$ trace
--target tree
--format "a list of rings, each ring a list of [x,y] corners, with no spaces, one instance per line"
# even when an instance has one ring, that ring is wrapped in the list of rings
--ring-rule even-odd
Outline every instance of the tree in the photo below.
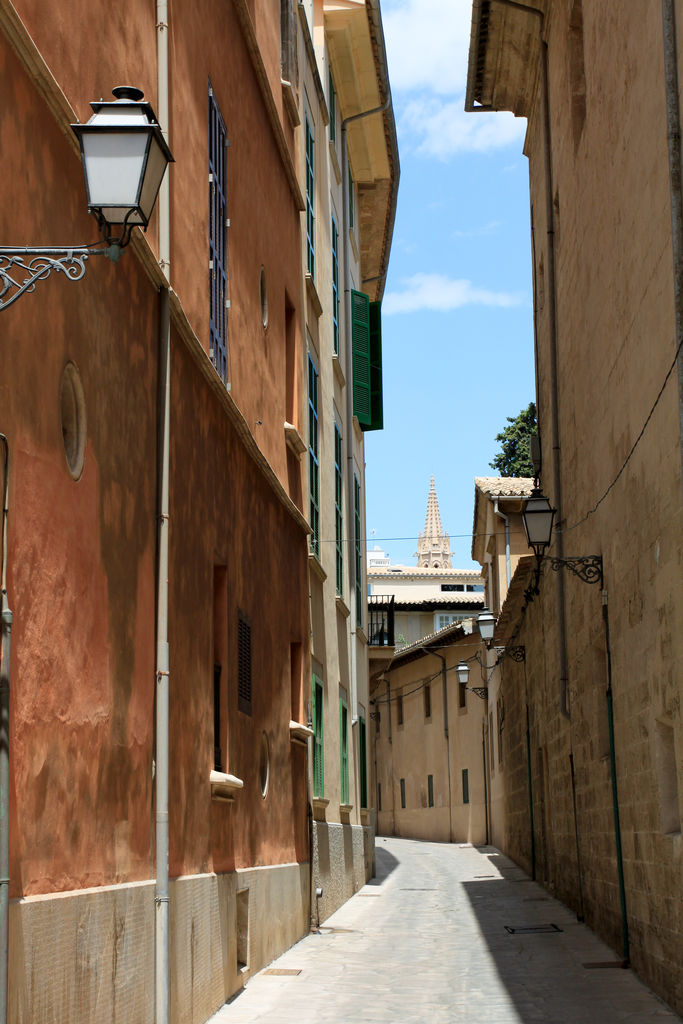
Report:
[[[516,418],[507,417],[508,425],[501,433],[497,434],[495,440],[501,444],[501,448],[489,465],[498,471],[501,476],[506,477],[518,476],[525,477],[532,477],[534,473],[529,450],[529,439],[532,434],[536,434],[537,430],[536,407],[532,401],[527,408],[522,410]]]

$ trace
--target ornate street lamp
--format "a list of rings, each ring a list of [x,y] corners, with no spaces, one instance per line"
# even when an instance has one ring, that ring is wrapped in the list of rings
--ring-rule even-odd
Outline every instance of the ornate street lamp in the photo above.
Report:
[[[539,593],[539,585],[541,570],[541,564],[544,559],[544,553],[551,541],[553,523],[556,512],[538,487],[534,487],[531,495],[527,501],[522,516],[528,543],[536,555],[536,569],[534,582],[526,589],[527,604]],[[602,559],[601,555],[590,555],[565,558],[549,557],[552,570],[558,571],[562,568],[567,568],[582,581],[590,584],[602,583],[603,578]]]
[[[469,678],[470,671],[469,666],[466,662],[462,661],[456,666],[456,671],[459,683],[465,686],[467,685]]]
[[[79,140],[89,209],[96,217],[103,241],[90,246],[0,247],[0,310],[8,308],[24,293],[34,291],[37,282],[48,278],[53,270],[62,271],[68,280],[77,281],[84,277],[86,260],[91,256],[104,255],[116,262],[129,242],[133,226],[147,227],[167,165],[173,160],[151,105],[143,99],[142,90],[124,85],[113,90],[115,101],[92,101],[93,114],[87,123],[71,125]]]
[[[484,608],[477,618],[477,622],[481,638],[488,646],[492,640],[494,635],[496,623],[496,619],[490,610]]]

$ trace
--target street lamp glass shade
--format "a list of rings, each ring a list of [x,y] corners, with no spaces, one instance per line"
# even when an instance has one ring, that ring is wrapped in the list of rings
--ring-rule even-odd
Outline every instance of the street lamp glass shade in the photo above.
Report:
[[[481,638],[486,642],[491,641],[494,635],[496,623],[495,617],[488,609],[484,609],[477,618],[477,622]]]
[[[167,164],[173,159],[161,132],[151,105],[142,100],[142,91],[130,87],[120,87],[114,90],[116,101],[91,103],[94,113],[86,125],[71,125],[79,139],[89,210],[107,224],[123,224],[147,226]]]
[[[556,510],[551,507],[549,500],[536,488],[527,502],[522,517],[529,547],[533,549],[539,557],[550,543],[554,518]]]
[[[459,683],[466,685],[469,679],[469,675],[470,671],[469,666],[466,662],[461,662],[457,666],[456,670]]]

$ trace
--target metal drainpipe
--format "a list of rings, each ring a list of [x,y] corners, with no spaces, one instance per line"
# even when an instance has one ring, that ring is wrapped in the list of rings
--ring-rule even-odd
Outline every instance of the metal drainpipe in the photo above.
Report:
[[[347,142],[347,124],[371,115],[384,112],[391,106],[391,94],[388,93],[385,102],[379,106],[343,119],[341,127],[342,139],[342,168],[344,292],[346,367],[346,389],[347,457],[347,520],[349,524],[355,523],[355,511],[354,507],[355,483],[353,441],[354,436],[353,421],[353,373],[351,315],[351,275],[350,271],[349,214],[350,205]],[[358,723],[357,691],[357,646],[356,642],[357,628],[355,545],[353,555],[349,557],[350,605],[350,652],[352,727]]]
[[[681,345],[683,341],[683,195],[681,157],[681,130],[680,97],[678,74],[677,35],[675,0],[662,0],[666,112],[669,164],[673,262],[673,272],[675,315],[675,342],[678,353],[677,360],[679,404],[679,441],[681,460],[681,481],[683,486],[683,349]]]
[[[511,583],[511,566],[510,543],[510,538],[509,517],[500,511],[498,503],[499,499],[497,496],[494,501],[494,514],[503,520],[505,524],[505,542],[506,564],[506,577],[508,591]]]
[[[5,451],[2,520],[0,532],[2,539],[2,565],[0,583],[0,1024],[6,1024],[8,1009],[8,948],[9,926],[9,809],[10,689],[10,657],[11,631],[13,619],[7,597],[7,540],[9,477],[9,443],[5,434],[0,434]]]
[[[606,694],[608,718],[610,753],[610,763],[615,837],[621,917],[623,949],[623,967],[628,967],[630,962],[630,947],[622,846],[616,764],[613,705],[611,650],[607,595],[606,590],[602,592],[602,609],[605,637],[608,684]]]
[[[438,658],[441,662],[442,690],[443,713],[444,719],[444,734],[446,743],[448,778],[449,810],[449,842],[453,842],[452,813],[452,793],[451,770],[451,762],[449,728],[448,696],[447,691],[447,679],[446,658],[437,652],[426,647],[420,647],[424,652]]]
[[[156,1024],[168,1024],[170,1015],[169,825],[168,818],[169,766],[170,660],[168,632],[170,424],[170,287],[162,287],[160,296],[159,335],[160,418],[158,539],[156,652],[156,764],[155,769],[156,801],[155,970]],[[157,57],[159,124],[168,142],[169,124],[168,0],[156,0]],[[170,185],[167,171],[160,189],[158,204],[158,231],[159,263],[168,278],[170,270]]]

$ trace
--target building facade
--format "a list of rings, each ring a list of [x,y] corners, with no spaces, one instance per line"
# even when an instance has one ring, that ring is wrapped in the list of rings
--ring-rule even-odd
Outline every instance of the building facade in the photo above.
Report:
[[[597,0],[548,1],[533,8],[500,0],[475,0],[473,14],[466,107],[470,111],[509,110],[528,119],[524,151],[529,160],[534,294],[537,403],[541,452],[540,486],[557,510],[553,543],[537,577],[534,560],[522,560],[513,574],[494,642],[524,648],[525,662],[509,665],[503,752],[506,766],[507,851],[570,905],[679,1012],[683,1009],[680,963],[683,922],[681,667],[683,636],[681,417],[681,285],[680,102],[676,46],[682,12],[678,3],[607,6]]]
[[[321,520],[335,534],[329,508],[334,410],[332,234],[315,251],[327,266],[316,279],[307,262],[311,225],[331,224],[329,197],[310,176],[309,150],[321,167],[328,161],[326,48],[338,22],[325,23],[322,7],[252,0],[184,6],[149,0],[116,19],[100,4],[45,5],[19,0],[0,9],[0,75],[8,98],[1,115],[4,166],[16,186],[0,205],[0,236],[15,245],[61,245],[96,238],[95,222],[87,215],[78,147],[70,125],[89,116],[89,102],[132,80],[153,104],[174,157],[147,233],[136,229],[120,263],[92,259],[78,282],[56,272],[1,312],[0,417],[8,510],[3,555],[3,611],[12,610],[13,628],[3,627],[3,693],[9,692],[9,829],[0,824],[0,841],[9,851],[9,1021],[202,1021],[245,984],[249,976],[307,932],[316,909],[311,900],[315,839],[311,824],[315,751],[310,726],[311,678],[325,662],[324,598],[310,594],[316,523],[311,502],[310,359],[324,356],[322,430]],[[391,119],[378,5],[355,3],[338,35],[362,42],[367,96],[344,97],[336,116],[387,103],[387,111],[348,133],[356,234],[338,245],[358,249],[351,280],[357,291],[379,302],[388,255],[399,165],[385,138]],[[343,664],[357,663],[354,690],[348,674],[350,785],[359,789],[359,720],[368,700],[361,622]],[[338,796],[344,765],[330,753],[326,782],[361,830],[360,798]],[[343,454],[363,469],[362,435],[352,415],[343,421]],[[349,490],[344,466],[344,524],[362,518],[363,491]],[[367,426],[376,423],[377,387],[360,412]],[[346,551],[342,600],[353,603],[354,591]],[[319,146],[311,150],[304,116],[316,116]],[[363,881],[371,859],[371,836],[360,849]],[[339,734],[338,702],[326,728]]]

